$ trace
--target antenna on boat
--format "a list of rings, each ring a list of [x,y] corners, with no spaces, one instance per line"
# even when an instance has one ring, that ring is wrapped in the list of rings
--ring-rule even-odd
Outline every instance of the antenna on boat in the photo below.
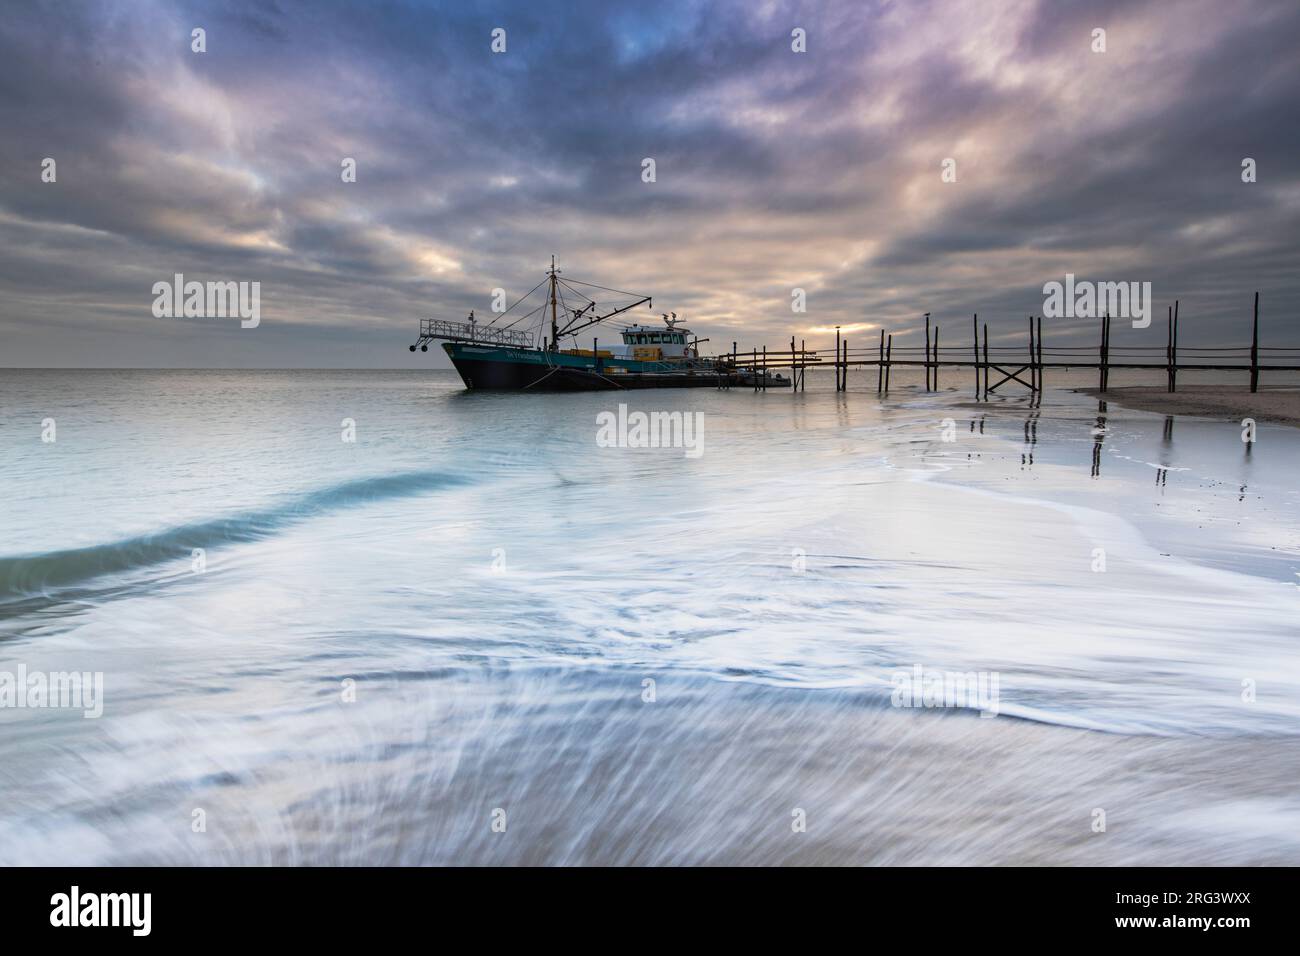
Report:
[[[557,277],[558,273],[555,262],[555,256],[552,255],[551,269],[548,274],[550,283],[550,300],[552,320],[551,350],[558,350],[559,332],[557,314]]]

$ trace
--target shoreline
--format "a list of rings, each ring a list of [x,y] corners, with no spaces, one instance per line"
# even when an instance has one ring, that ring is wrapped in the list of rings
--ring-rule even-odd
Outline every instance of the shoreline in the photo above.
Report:
[[[1194,416],[1239,422],[1245,416],[1259,421],[1300,427],[1300,388],[1290,387],[1261,388],[1258,392],[1252,394],[1246,386],[1224,385],[1194,385],[1173,393],[1160,386],[1128,386],[1112,388],[1104,392],[1096,388],[1074,388],[1074,392],[1113,402],[1129,409],[1172,415]]]

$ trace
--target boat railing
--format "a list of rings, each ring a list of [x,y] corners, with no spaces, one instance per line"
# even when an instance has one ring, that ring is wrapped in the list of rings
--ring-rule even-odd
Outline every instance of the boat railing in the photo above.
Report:
[[[533,344],[533,332],[526,330],[507,329],[467,322],[455,322],[433,319],[421,319],[420,328],[420,340],[417,345],[436,339],[479,344],[497,345],[520,348],[531,348]]]

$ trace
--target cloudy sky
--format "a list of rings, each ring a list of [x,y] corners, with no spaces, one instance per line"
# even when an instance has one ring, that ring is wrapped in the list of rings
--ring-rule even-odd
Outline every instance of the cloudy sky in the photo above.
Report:
[[[566,275],[654,295],[656,311],[673,309],[716,343],[779,344],[794,334],[825,345],[837,323],[866,345],[884,328],[915,331],[927,310],[965,341],[972,311],[1018,343],[1028,314],[1043,311],[1043,283],[1064,277],[1152,282],[1158,316],[1178,296],[1185,344],[1239,344],[1247,339],[1251,293],[1261,291],[1266,342],[1300,345],[1300,7],[1291,0],[1083,3],[1026,0],[804,3],[596,2],[448,3],[198,2],[14,2],[0,16],[0,366],[427,366],[445,359],[407,352],[420,317],[489,313],[493,288],[526,293],[556,254]],[[178,272],[190,279],[260,281],[262,322],[255,330],[228,319],[155,319],[152,286]],[[1049,341],[1096,341],[1091,323],[1063,318],[1046,324]],[[1124,328],[1116,344],[1164,343],[1159,321],[1146,334]],[[791,289],[806,289],[807,313],[791,312]],[[1241,182],[1245,157],[1256,160],[1258,182]],[[192,29],[206,30],[206,53],[192,52]],[[357,182],[342,181],[343,158],[356,159]],[[506,53],[491,51],[493,29],[505,29]],[[806,30],[806,53],[791,50],[793,29]],[[642,182],[643,159],[655,159],[657,181]],[[41,181],[44,159],[55,159],[56,181]],[[1094,52],[1093,29],[1105,29],[1106,52]],[[947,158],[956,161],[955,183],[940,176]]]

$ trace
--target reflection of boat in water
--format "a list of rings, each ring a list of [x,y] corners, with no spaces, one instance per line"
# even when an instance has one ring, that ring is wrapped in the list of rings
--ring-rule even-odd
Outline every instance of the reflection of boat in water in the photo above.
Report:
[[[467,323],[422,319],[419,339],[409,349],[427,351],[430,341],[442,340],[442,346],[469,389],[589,390],[674,387],[751,386],[757,383],[766,387],[789,387],[790,379],[772,372],[737,367],[729,356],[700,357],[698,338],[679,324],[675,313],[664,315],[662,325],[634,324],[617,326],[621,342],[603,347],[596,338],[589,349],[579,348],[576,333],[607,322],[643,304],[650,308],[651,298],[561,277],[553,262],[545,280],[490,323],[479,324],[471,313]],[[499,323],[545,285],[548,293],[539,306],[504,325]],[[591,289],[634,301],[605,305],[603,315]],[[549,308],[550,335],[537,344]],[[566,339],[573,340],[573,348],[559,348]],[[566,291],[579,298],[572,305],[565,295]],[[518,327],[536,316],[534,326]]]

